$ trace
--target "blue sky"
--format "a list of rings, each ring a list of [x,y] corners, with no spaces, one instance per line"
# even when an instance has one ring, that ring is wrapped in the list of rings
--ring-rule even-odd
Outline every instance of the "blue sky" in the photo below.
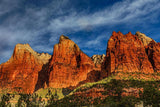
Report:
[[[14,48],[17,43],[29,43],[34,50],[38,52],[44,52],[52,54],[54,44],[58,43],[59,36],[63,34],[67,36],[75,42],[87,55],[91,56],[94,54],[101,54],[106,53],[107,42],[113,31],[120,31],[125,34],[131,31],[134,35],[136,31],[139,31],[154,39],[158,42],[160,42],[160,1],[158,0],[0,0],[0,63],[7,61],[11,56],[13,52]]]

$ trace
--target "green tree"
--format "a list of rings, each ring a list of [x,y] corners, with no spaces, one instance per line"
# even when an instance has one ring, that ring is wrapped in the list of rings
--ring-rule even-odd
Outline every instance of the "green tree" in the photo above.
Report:
[[[154,107],[159,107],[160,105],[160,99],[159,101],[160,97],[160,92],[158,88],[153,87],[153,85],[152,84],[148,84],[148,85],[144,87],[143,92],[144,93],[140,95],[142,96],[140,96],[142,100],[143,101],[145,106],[150,105],[152,105]]]
[[[3,95],[1,98],[0,107],[6,107],[11,106],[10,101],[10,99],[14,97],[14,96],[10,94],[5,94],[7,95]]]

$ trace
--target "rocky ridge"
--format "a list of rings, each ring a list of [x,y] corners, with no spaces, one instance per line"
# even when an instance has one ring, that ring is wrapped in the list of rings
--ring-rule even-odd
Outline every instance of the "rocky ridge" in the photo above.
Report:
[[[14,51],[12,56],[7,62],[0,65],[0,80],[1,88],[9,88],[15,91],[23,92],[28,93],[33,93],[35,89],[35,86],[37,82],[38,78],[38,72],[42,70],[42,66],[48,62],[51,57],[49,54],[45,54],[45,53],[40,54],[34,51],[29,45],[30,44],[17,44],[15,47]]]
[[[141,40],[144,46],[147,46],[151,41],[155,41],[154,40],[148,37],[144,34],[139,32],[138,30],[135,35],[137,36],[139,40]]]
[[[117,72],[138,72],[149,73],[153,73],[154,71],[151,63],[148,58],[148,56],[146,52],[145,46],[143,45],[142,40],[146,40],[144,39],[140,39],[135,35],[131,34],[131,32],[127,33],[129,34],[124,35],[120,32],[116,33],[117,32],[113,32],[112,35],[108,41],[108,43],[105,60],[103,63],[103,70],[107,71],[109,74]]]
[[[145,74],[148,74],[156,72],[160,72],[160,43],[157,43],[152,39],[146,36],[145,34],[138,32],[134,35],[130,32],[125,35],[120,32],[113,32],[112,35],[108,41],[107,49],[106,51],[106,55],[95,55],[91,57],[91,58],[81,51],[77,44],[76,44],[66,36],[60,36],[59,43],[54,45],[54,50],[52,56],[46,53],[38,53],[33,50],[28,44],[18,44],[16,45],[12,56],[7,62],[0,65],[0,80],[1,88],[9,88],[15,91],[27,93],[32,93],[40,88],[44,88],[48,87],[59,88],[76,87],[82,84],[89,82],[94,82],[102,79],[113,73],[118,73],[122,75],[125,71],[127,73],[137,72]]]
[[[49,64],[49,70],[50,74],[49,79],[49,87],[59,88],[63,88],[72,86],[76,86],[81,81],[86,80],[87,76],[88,73],[94,69],[94,64],[90,57],[89,57],[81,51],[79,47],[71,40],[67,37],[63,35],[62,35],[59,40],[59,43],[54,46],[54,50],[53,53],[52,58]]]

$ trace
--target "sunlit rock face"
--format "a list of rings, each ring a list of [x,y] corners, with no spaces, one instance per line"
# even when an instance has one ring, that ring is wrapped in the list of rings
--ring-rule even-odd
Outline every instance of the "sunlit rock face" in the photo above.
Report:
[[[114,32],[108,41],[106,55],[93,55],[91,58],[81,51],[77,44],[76,44],[66,36],[62,35],[59,40],[58,44],[54,45],[54,50],[52,56],[48,54],[42,53],[41,54],[36,52],[27,44],[16,44],[13,54],[10,59],[6,62],[0,65],[0,88],[7,88],[13,91],[28,93],[32,93],[37,90],[41,88],[53,87],[54,88],[61,88],[72,87],[74,88],[82,84],[89,82],[93,82],[98,81],[108,76],[113,73],[120,72],[138,72],[147,73],[160,72],[160,43],[157,43],[152,39],[146,36],[142,33],[138,32],[134,35],[130,32],[125,35],[120,32]]]
[[[49,87],[59,88],[63,88],[71,86],[75,86],[81,81],[86,80],[87,76],[88,73],[94,69],[94,64],[90,57],[89,57],[81,51],[79,47],[71,40],[67,37],[63,35],[62,35],[59,40],[59,43],[54,46],[54,49],[52,58],[49,64],[49,70],[50,74],[49,79]]]
[[[35,86],[37,82],[38,78],[38,72],[41,71],[44,64],[48,63],[48,62],[51,57],[49,54],[45,54],[45,53],[40,54],[34,51],[29,45],[30,44],[17,44],[15,47],[14,51],[12,56],[7,62],[0,65],[0,80],[1,88],[9,88],[14,91],[17,91],[27,93],[33,93],[35,89]]]
[[[105,56],[104,54],[102,55],[93,55],[91,58],[94,63],[96,67],[101,69],[101,65],[104,60]]]
[[[141,40],[144,46],[147,46],[151,41],[155,41],[154,40],[148,37],[144,34],[138,31],[137,31],[135,35],[137,36],[139,40]]]
[[[144,34],[139,32],[136,32],[136,36],[141,40],[146,49],[146,52],[148,56],[149,60],[151,63],[153,67],[155,73],[156,72],[160,72],[160,43],[155,43],[157,42],[152,39],[148,37]]]
[[[135,35],[131,34],[131,32],[127,33],[129,34],[124,35],[120,32],[116,33],[117,32],[113,32],[113,33],[109,40],[108,39],[108,44],[106,54],[105,60],[104,60],[102,68],[104,70],[110,74],[116,72],[139,72],[150,73],[154,72],[152,65],[148,58],[147,54],[145,50],[144,43]]]

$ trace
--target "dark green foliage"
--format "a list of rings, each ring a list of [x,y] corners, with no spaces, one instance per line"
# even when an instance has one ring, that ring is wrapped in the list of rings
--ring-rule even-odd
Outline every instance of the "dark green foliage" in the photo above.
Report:
[[[11,106],[10,101],[11,98],[14,98],[14,95],[8,94],[4,95],[1,97],[0,107],[8,107],[9,106],[10,107]]]
[[[129,96],[123,97],[119,100],[121,101],[117,101],[117,98],[113,96],[110,96],[106,98],[101,104],[109,105],[111,107],[134,107],[136,103],[137,104],[139,101],[136,97],[132,96]]]
[[[154,107],[159,107],[160,105],[160,93],[159,88],[153,87],[153,85],[152,84],[148,84],[148,85],[144,87],[143,94],[140,94],[141,99],[144,103],[145,106],[150,105],[152,105]]]
[[[121,107],[134,107],[136,103],[137,104],[141,101],[139,99],[133,96],[126,96],[122,98],[120,102],[118,102],[118,106]]]
[[[48,90],[48,94],[47,92],[46,97],[48,100],[46,107],[51,107],[58,106],[57,101],[59,97],[57,93],[57,92],[56,90],[54,96],[50,90]]]
[[[137,85],[133,83],[135,82],[133,81],[125,81],[113,79],[110,83],[105,84],[105,86],[104,86],[106,91],[102,94],[106,95],[110,95],[104,99],[102,103],[103,104],[110,105],[110,107],[134,107],[136,103],[138,103],[140,100],[137,98],[133,96],[128,96],[122,97],[122,93],[126,91],[123,90],[123,88],[129,88],[130,85]]]
[[[30,96],[32,95],[28,94],[20,94],[20,97],[16,105],[18,107],[22,107],[26,105],[27,107],[31,107]]]
[[[137,104],[141,102],[143,102],[144,106],[151,105],[153,106],[151,107],[160,107],[160,90],[159,92],[160,85],[160,81],[148,81],[130,80],[120,80],[112,79],[111,81],[106,83],[100,84],[95,84],[90,87],[85,87],[79,88],[76,92],[79,94],[76,94],[76,93],[69,96],[65,96],[63,99],[59,99],[58,93],[56,90],[53,94],[51,90],[48,90],[48,92],[45,97],[46,97],[47,101],[46,107],[74,107],[89,106],[93,105],[96,107],[102,106],[117,107],[134,107],[136,103]],[[40,97],[36,94],[31,94],[33,95],[27,94],[20,94],[20,97],[16,105],[18,106],[16,107],[24,107],[22,106],[31,107],[39,107],[40,105],[44,105],[44,100],[43,102],[42,97]],[[5,107],[10,105],[10,102],[9,102],[12,97],[12,96],[8,94],[9,95],[3,95],[1,99],[2,99],[0,103],[0,107]],[[94,89],[104,89],[104,91],[102,91],[102,96],[95,97],[87,96],[88,95],[87,92],[94,91]],[[137,96],[131,95],[133,94],[128,94],[128,96],[122,96],[125,92],[124,88],[127,89],[131,88],[139,90],[139,93],[135,93],[137,94]],[[67,94],[68,91],[69,90],[65,90]],[[83,93],[81,94],[78,93],[78,92]],[[139,94],[140,97],[137,97],[138,95]]]
[[[69,93],[73,91],[74,90],[72,90],[68,88],[63,88],[62,91],[63,95],[65,96],[69,94]]]
[[[105,94],[107,94],[111,96],[116,96],[118,101],[120,101],[122,92],[124,92],[123,87],[124,89],[124,84],[120,81],[118,81],[114,79],[112,80],[111,81],[111,82],[105,85],[105,90],[106,90]]]
[[[112,79],[109,83],[103,84],[96,84],[91,87],[86,87],[88,88],[83,87],[82,89],[79,89],[75,92],[86,92],[84,91],[97,87],[95,88],[100,88],[105,87],[103,88],[107,91],[103,92],[103,95],[107,95],[109,96],[104,99],[99,98],[101,97],[95,98],[82,96],[76,95],[73,94],[73,95],[66,97],[61,100],[59,100],[55,103],[59,106],[72,106],[87,106],[91,105],[98,106],[104,106],[108,105],[111,107],[133,107],[136,105],[134,104],[139,104],[142,100],[144,103],[144,105],[151,105],[154,107],[158,107],[160,103],[160,97],[159,86],[160,82],[158,81],[147,81],[129,80],[120,80]],[[139,92],[140,99],[139,97],[128,95],[130,96],[122,96],[122,93],[125,92],[124,88],[139,88],[144,89],[144,92],[140,91]],[[138,93],[137,94],[138,96]]]
[[[25,107],[23,106],[30,107],[39,107],[39,105],[43,103],[42,99],[40,96],[39,98],[37,94],[31,94],[33,95],[29,94],[20,94],[20,97],[16,105],[18,107]]]

